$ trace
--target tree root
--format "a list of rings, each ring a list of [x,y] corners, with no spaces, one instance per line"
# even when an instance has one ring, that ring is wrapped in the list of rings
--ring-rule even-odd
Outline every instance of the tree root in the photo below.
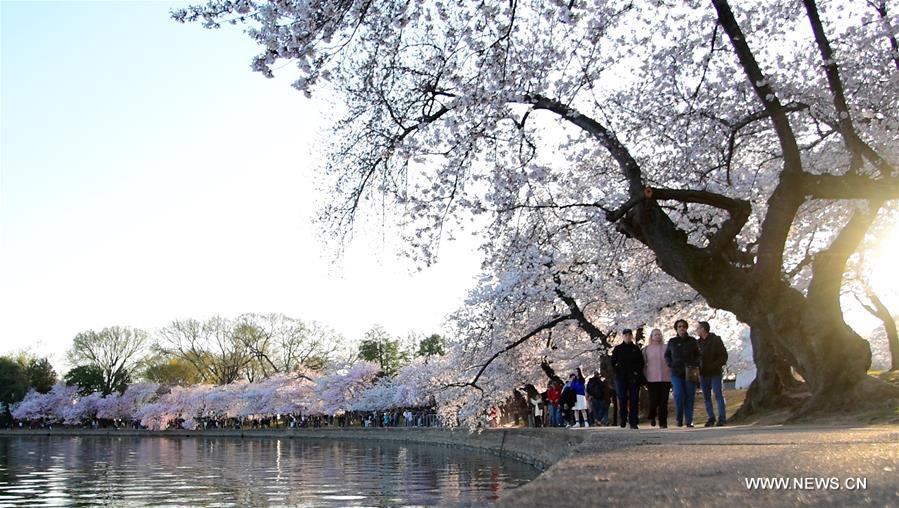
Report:
[[[816,393],[807,399],[804,403],[791,413],[785,423],[799,423],[834,415],[849,416],[856,415],[886,407],[894,407],[899,401],[899,387],[895,386],[873,377],[867,376],[849,389],[841,392]]]
[[[899,405],[899,387],[873,377],[867,376],[850,389],[840,392],[829,392],[818,394],[810,394],[803,385],[775,394],[762,394],[751,387],[743,404],[730,420],[735,423],[752,423],[764,420],[768,423],[775,424],[816,423],[835,417],[852,419],[855,415],[864,420],[866,414],[873,418],[883,409],[889,415],[893,415],[895,410]]]

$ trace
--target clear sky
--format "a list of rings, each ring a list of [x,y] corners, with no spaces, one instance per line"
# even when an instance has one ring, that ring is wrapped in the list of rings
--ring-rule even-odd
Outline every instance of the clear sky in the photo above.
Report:
[[[2,39],[0,98],[0,354],[28,347],[62,367],[62,354],[78,331],[126,324],[152,331],[179,317],[235,316],[245,312],[277,312],[330,325],[352,340],[377,322],[396,335],[439,332],[444,316],[460,305],[477,272],[479,262],[471,243],[444,244],[438,265],[417,273],[395,254],[395,239],[379,232],[358,238],[339,261],[327,250],[311,220],[324,196],[315,192],[329,120],[324,113],[335,107],[321,99],[308,100],[289,86],[290,68],[284,68],[283,79],[268,80],[248,67],[258,48],[235,26],[216,31],[175,23],[168,14],[175,2],[11,2],[1,1]]]

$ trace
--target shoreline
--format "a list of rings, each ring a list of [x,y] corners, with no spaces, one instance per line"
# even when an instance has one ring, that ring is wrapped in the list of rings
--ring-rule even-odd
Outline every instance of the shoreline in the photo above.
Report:
[[[722,504],[765,507],[803,505],[839,506],[856,505],[894,506],[899,500],[899,424],[868,426],[800,425],[734,426],[689,429],[681,428],[632,430],[607,427],[579,429],[488,429],[476,434],[464,429],[426,428],[335,428],[287,430],[255,430],[157,431],[104,429],[0,430],[0,436],[112,436],[214,438],[271,437],[283,439],[312,439],[371,440],[453,447],[485,452],[533,465],[542,472],[528,483],[507,492],[497,501],[497,506],[521,507],[528,506],[590,505],[627,506],[718,506]],[[824,488],[751,487],[749,480],[780,477],[795,485],[797,481],[831,480]],[[851,479],[864,479],[864,489],[850,488]]]
[[[395,443],[409,443],[457,448],[488,453],[504,459],[510,459],[530,465],[542,472],[569,455],[580,445],[590,439],[589,432],[576,432],[566,429],[538,429],[518,428],[486,429],[480,432],[470,432],[466,429],[411,427],[379,427],[375,428],[262,429],[251,430],[217,429],[198,431],[168,429],[164,431],[157,431],[138,429],[85,429],[69,428],[39,429],[0,429],[0,437],[11,436],[77,436],[110,437],[120,436],[139,437],[216,438],[258,438],[379,441]]]

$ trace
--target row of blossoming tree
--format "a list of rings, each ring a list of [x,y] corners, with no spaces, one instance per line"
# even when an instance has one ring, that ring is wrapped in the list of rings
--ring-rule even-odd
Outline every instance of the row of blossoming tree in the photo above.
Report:
[[[439,387],[429,373],[432,368],[443,368],[442,358],[417,358],[392,377],[379,377],[380,366],[369,362],[358,362],[351,366],[322,373],[304,369],[284,374],[277,374],[258,382],[241,381],[219,386],[204,384],[168,387],[154,383],[141,382],[130,385],[124,392],[79,394],[78,387],[59,382],[46,394],[31,390],[12,410],[13,417],[24,422],[59,423],[66,425],[80,425],[96,420],[119,420],[129,424],[135,423],[152,430],[163,430],[177,424],[184,428],[195,429],[205,420],[248,419],[292,415],[296,416],[337,415],[352,411],[383,411],[401,408],[433,406]]]

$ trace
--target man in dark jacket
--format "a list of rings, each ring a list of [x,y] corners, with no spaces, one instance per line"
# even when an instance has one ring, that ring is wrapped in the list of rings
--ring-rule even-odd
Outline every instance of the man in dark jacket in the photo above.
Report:
[[[610,395],[608,387],[606,385],[606,380],[602,378],[600,373],[597,369],[586,385],[587,398],[592,412],[595,425],[608,426],[608,410],[610,402]]]
[[[576,403],[576,394],[573,387],[571,385],[571,380],[570,380],[564,384],[562,389],[560,399],[562,411],[562,416],[569,426],[573,425],[574,421],[574,412],[573,408]]]
[[[644,360],[641,350],[633,341],[632,331],[625,328],[622,332],[623,342],[619,344],[613,349],[611,361],[615,372],[615,387],[618,399],[619,425],[623,429],[628,423],[631,429],[638,429],[638,399],[640,380],[644,365]]]
[[[687,333],[688,325],[684,319],[678,319],[674,325],[677,335],[669,339],[665,353],[665,361],[671,371],[671,377],[672,387],[675,399],[677,426],[693,427],[693,410],[696,386],[686,375],[687,367],[698,368],[700,361],[700,355],[696,339]]]
[[[698,343],[701,355],[700,366],[700,382],[708,418],[705,427],[726,425],[726,403],[723,395],[722,384],[722,370],[728,359],[728,354],[721,338],[717,335],[710,332],[710,324],[705,321],[699,321],[697,333],[700,337]],[[718,408],[718,415],[717,422],[715,415],[711,398],[711,392],[714,392]]]

